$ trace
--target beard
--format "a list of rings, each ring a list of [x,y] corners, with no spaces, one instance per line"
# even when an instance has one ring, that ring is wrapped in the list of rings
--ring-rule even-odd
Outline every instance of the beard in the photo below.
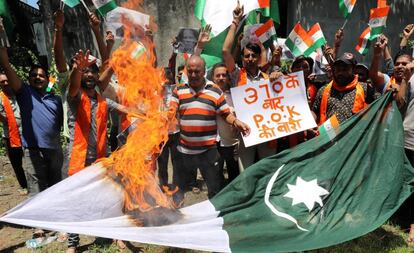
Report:
[[[94,80],[81,80],[81,87],[85,89],[94,89],[96,86],[97,82]]]
[[[341,75],[337,76],[334,75],[334,79],[336,83],[337,83],[341,86],[345,86],[352,82],[354,78],[354,76],[350,75],[352,76],[345,76]]]

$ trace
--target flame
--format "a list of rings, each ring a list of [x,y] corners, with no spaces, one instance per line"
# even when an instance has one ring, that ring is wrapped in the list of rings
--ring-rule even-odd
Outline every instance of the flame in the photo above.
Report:
[[[119,96],[121,103],[127,106],[130,112],[127,116],[138,118],[137,128],[129,134],[126,144],[116,151],[110,157],[100,160],[108,170],[108,174],[120,182],[124,189],[124,212],[139,210],[146,212],[158,207],[174,209],[174,205],[170,196],[164,194],[158,185],[158,181],[155,174],[156,155],[160,153],[162,148],[161,143],[165,143],[168,138],[168,126],[167,113],[160,110],[163,106],[162,85],[165,80],[163,69],[154,67],[155,59],[153,52],[154,46],[151,41],[144,39],[141,45],[134,41],[129,40],[129,34],[128,30],[123,45],[114,52],[111,58],[110,63],[117,77],[122,90]],[[142,53],[142,44],[147,49]]]

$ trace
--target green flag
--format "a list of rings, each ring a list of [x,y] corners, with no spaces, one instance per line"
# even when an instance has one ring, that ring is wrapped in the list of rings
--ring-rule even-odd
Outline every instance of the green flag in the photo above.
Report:
[[[232,252],[291,252],[302,251],[330,246],[364,235],[383,224],[413,191],[414,172],[405,155],[402,123],[400,114],[389,92],[364,111],[356,115],[335,129],[331,129],[336,136],[332,139],[332,134],[324,134],[287,151],[263,160],[248,168],[232,183],[210,201],[224,220],[223,228],[229,236],[229,245]]]
[[[63,1],[68,7],[73,8],[79,4],[80,4],[80,1],[78,0],[63,0]]]
[[[14,28],[14,24],[11,17],[9,8],[6,0],[0,0],[0,15],[3,19],[3,23],[7,33],[9,37],[11,36]]]
[[[246,25],[257,24],[258,21],[264,23],[270,18],[272,18],[277,28],[280,22],[279,13],[278,0],[269,0],[269,6],[265,8],[259,8],[248,12],[247,17],[241,25]],[[207,68],[211,68],[214,64],[222,61],[222,47],[228,31],[228,28],[215,35],[205,47],[201,55],[205,59]],[[194,12],[195,17],[199,19],[203,28],[207,23],[206,18],[204,14],[206,8],[207,2],[206,0],[197,0]],[[243,26],[237,31],[239,32],[243,31]],[[258,13],[261,13],[260,18],[256,18]],[[217,17],[216,19],[221,22],[221,19]],[[231,15],[231,11],[228,11],[228,15]],[[226,5],[231,2],[226,2],[225,6]]]

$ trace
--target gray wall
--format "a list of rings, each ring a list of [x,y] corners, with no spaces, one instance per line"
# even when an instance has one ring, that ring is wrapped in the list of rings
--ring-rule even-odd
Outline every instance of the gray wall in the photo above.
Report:
[[[158,30],[155,34],[155,42],[160,66],[166,66],[172,51],[170,43],[172,38],[176,36],[180,27],[192,27],[196,28],[200,27],[200,23],[194,16],[194,8],[196,0],[144,0],[144,6],[145,12],[153,16],[158,26]],[[339,11],[337,0],[278,0],[287,3],[287,10],[280,9],[281,12],[287,12],[287,22],[282,23],[281,26],[286,26],[288,33],[297,21],[301,22],[305,28],[309,28],[314,22],[319,22],[329,43],[332,44],[335,32],[343,24],[344,20]],[[83,7],[79,6],[73,9],[65,8],[66,23],[71,25],[65,26],[64,35],[65,50],[68,57],[74,53],[78,48],[90,48],[93,43],[93,37],[89,27],[86,14]],[[362,61],[366,63],[370,61],[370,56],[361,58],[354,48],[362,31],[366,28],[369,18],[369,9],[375,7],[377,0],[359,0],[345,29],[345,38],[341,52],[349,51],[355,53]],[[414,0],[388,0],[392,8],[387,21],[388,26],[385,32],[389,37],[394,54],[396,53],[400,39],[399,35],[407,23],[414,23]],[[59,1],[47,0],[40,0],[44,3],[52,3],[51,9],[56,9]],[[118,0],[119,3],[127,0]],[[49,14],[48,19],[53,18]],[[94,50],[94,54],[98,53]]]
[[[290,0],[288,3],[288,23],[287,21],[288,30],[291,30],[296,22],[300,21],[305,28],[308,28],[316,22],[319,22],[326,38],[331,46],[334,40],[334,35],[337,29],[343,25],[344,19],[340,14],[337,0]],[[376,7],[377,0],[358,0],[356,5],[344,30],[345,37],[340,52],[350,52],[355,54],[360,61],[367,63],[371,62],[371,56],[361,57],[354,49],[358,41],[358,37],[367,26],[369,19],[370,9]],[[395,0],[387,2],[392,6],[387,21],[387,27],[384,34],[389,38],[393,56],[397,53],[400,41],[400,34],[406,25],[410,23],[414,23],[414,0]],[[371,43],[371,53],[373,45]]]
[[[149,1],[147,0],[144,7],[147,13],[154,16],[156,24],[158,25],[158,30],[155,34],[154,38],[156,46],[159,66],[167,66],[169,58],[172,52],[171,41],[177,34],[180,27],[189,27],[200,28],[200,22],[195,18],[194,13],[195,0],[153,0]]]
[[[145,3],[145,8],[148,13],[154,16],[158,26],[158,31],[155,35],[155,39],[160,65],[166,65],[171,52],[170,41],[175,36],[178,31],[179,27],[200,27],[198,20],[193,16],[195,0],[147,0]],[[289,32],[296,22],[300,21],[305,28],[308,28],[316,22],[319,22],[328,41],[328,43],[332,45],[336,30],[342,26],[344,19],[340,14],[337,0],[280,0],[278,2],[287,1],[287,20],[286,24],[280,24],[286,26]],[[367,26],[369,19],[369,11],[376,6],[377,0],[359,0],[344,30],[345,38],[343,42],[343,46],[340,52],[353,52],[362,62],[369,63],[371,58],[370,55],[362,58],[354,49],[358,41],[358,37]],[[385,34],[389,37],[393,55],[397,52],[400,39],[399,35],[407,23],[414,23],[414,0],[389,0],[388,3],[391,4],[391,10],[387,22],[387,26]]]

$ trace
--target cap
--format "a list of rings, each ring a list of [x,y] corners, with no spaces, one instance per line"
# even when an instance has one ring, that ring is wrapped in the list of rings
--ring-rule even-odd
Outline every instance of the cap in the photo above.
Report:
[[[369,71],[369,69],[367,65],[360,63],[359,63],[355,65],[357,66],[355,67],[360,67],[367,71]]]
[[[344,54],[335,60],[334,64],[339,63],[337,62],[342,62],[348,65],[353,65],[354,67],[357,63],[356,59],[355,61],[355,56],[351,53],[344,53]]]

